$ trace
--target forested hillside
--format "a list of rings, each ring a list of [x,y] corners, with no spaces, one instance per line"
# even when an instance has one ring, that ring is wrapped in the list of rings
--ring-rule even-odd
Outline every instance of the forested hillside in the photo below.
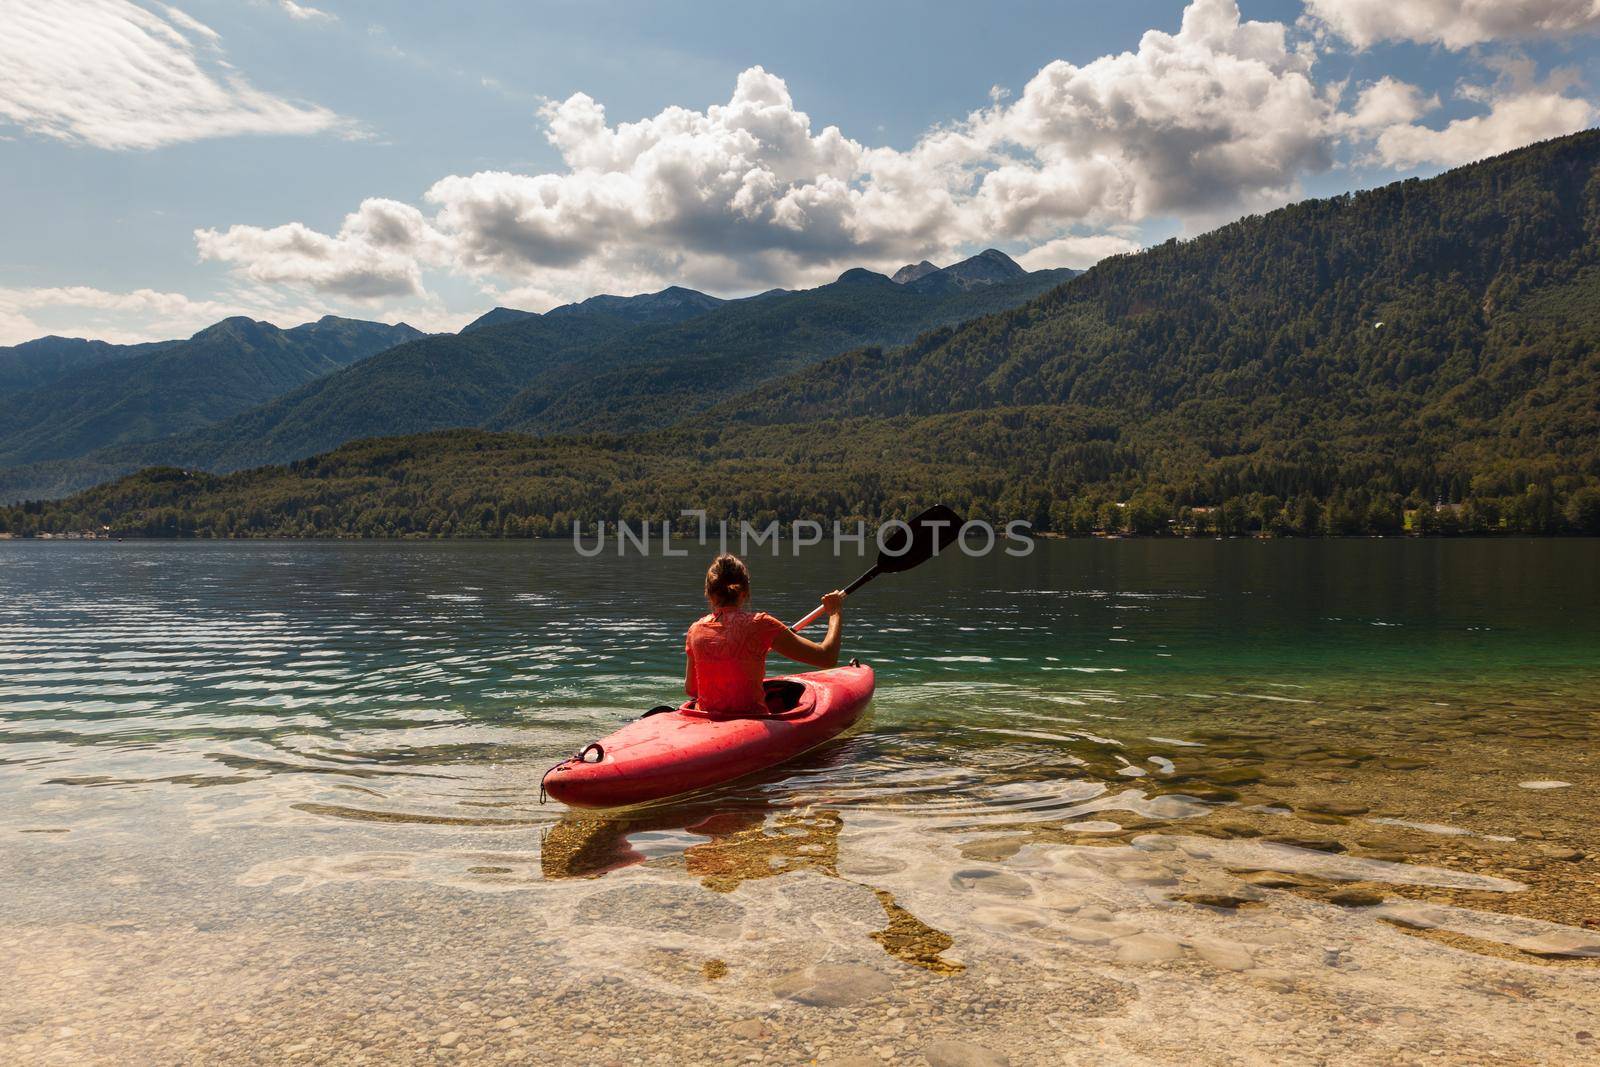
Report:
[[[39,388],[83,368],[139,354],[173,342],[165,341],[127,345],[51,335],[14,346],[0,347],[0,397]]]
[[[540,315],[490,312],[489,324],[396,347],[215,424],[158,440],[122,437],[130,443],[74,455],[70,462],[40,463],[0,472],[0,500],[56,496],[148,465],[181,465],[222,472],[312,455],[364,437],[478,426],[545,432],[662,428],[761,382],[864,344],[904,343],[928,328],[1019,304],[1073,276],[1072,270],[1025,271],[995,266],[994,252],[965,286],[900,286],[881,275],[855,269],[833,284],[727,302],[679,287],[637,297],[601,296]],[[16,454],[16,463],[51,456]]]
[[[646,430],[666,427],[753,386],[857,345],[881,345],[907,341],[932,326],[961,322],[992,311],[1012,307],[1071,278],[1076,272],[1064,269],[1027,273],[1000,253],[984,253],[986,266],[998,255],[1010,268],[962,273],[979,256],[904,286],[870,270],[850,270],[834,283],[811,290],[773,293],[729,303],[709,314],[664,330],[635,332],[607,352],[549,374],[517,395],[483,426],[533,433]],[[945,285],[929,284],[942,277],[965,279]]]
[[[286,330],[244,318],[230,318],[205,329],[187,340],[129,348],[112,358],[92,361],[31,390],[0,397],[0,463],[9,465],[73,457],[111,445],[161,438],[214,423],[398,343],[421,336],[414,328],[329,317]],[[80,342],[68,351],[99,354],[104,351],[93,342]]]
[[[9,510],[2,519],[18,532],[109,527],[131,533],[433,535],[562,534],[568,520],[663,518],[689,506],[736,518],[869,517],[905,511],[936,497],[978,515],[1025,518],[1054,531],[1353,533],[1454,532],[1600,533],[1600,133],[1588,132],[1520,150],[1431,179],[1297,205],[1134,255],[1114,258],[1022,307],[927,333],[905,347],[867,347],[775,380],[669,430],[624,436],[548,438],[470,433],[360,442],[306,462],[223,478],[152,471],[59,503]]]
[[[380,354],[281,393],[265,402],[234,409],[228,418],[162,439],[134,438],[128,443],[92,451],[63,462],[46,462],[0,470],[0,500],[60,495],[148,465],[171,464],[230,470],[324,451],[352,438],[475,424],[497,409],[546,360],[557,360],[562,352],[608,341],[634,325],[611,314],[554,318],[534,316],[457,335],[438,335],[391,347]]]
[[[725,407],[718,415],[747,422],[802,421],[834,414],[894,415],[1057,403],[1102,411],[1125,432],[1192,455],[1193,470],[1167,472],[1165,477],[1201,478],[1203,495],[1216,496],[1239,464],[1296,467],[1297,489],[1326,489],[1329,466],[1423,461],[1453,472],[1438,490],[1459,499],[1472,476],[1514,481],[1537,477],[1542,462],[1573,462],[1573,470],[1593,473],[1600,388],[1600,177],[1600,133],[1587,133],[1507,155],[1433,179],[1302,204],[1232,224],[1202,237],[1104,261],[1076,283],[1014,311],[930,334],[897,351],[863,350],[773,384]]]

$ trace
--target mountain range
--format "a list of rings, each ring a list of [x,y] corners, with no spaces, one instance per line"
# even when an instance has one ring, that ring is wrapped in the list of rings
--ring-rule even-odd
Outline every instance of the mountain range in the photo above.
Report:
[[[358,440],[308,459],[224,476],[159,467],[54,503],[0,511],[0,522],[19,532],[107,527],[134,534],[459,536],[569,534],[570,522],[671,517],[684,507],[749,520],[902,516],[937,498],[976,518],[1026,518],[1043,530],[1164,532],[1174,524],[1224,532],[1397,533],[1406,520],[1425,530],[1600,533],[1600,131],[1585,131],[1419,180],[1298,204],[1102,263],[1030,297],[923,328],[913,339],[864,342],[833,356],[799,345],[787,356],[763,338],[700,364],[621,331],[598,350],[597,366],[572,369],[562,353],[478,426]],[[823,323],[866,302],[876,317],[938,272],[902,282],[856,270],[815,292]],[[781,294],[722,305],[703,317],[648,329],[683,338],[743,304],[749,334],[765,338],[766,304],[786,301]],[[944,295],[954,309],[1005,289],[1003,284]],[[524,328],[516,321],[448,339],[451,344]],[[718,372],[755,365],[768,372],[762,382]],[[395,350],[443,351],[431,338]],[[390,359],[389,352],[325,380]],[[626,418],[608,419],[610,396]]]
[[[98,340],[62,337],[51,335],[9,347],[0,347],[0,398],[42,387],[76,371],[110,361],[140,354],[174,342],[162,341],[134,344],[116,344]]]
[[[98,343],[46,338],[7,352],[41,384],[0,397],[0,463],[11,465],[78,456],[97,447],[158,439],[215,423],[302,384],[422,334],[406,324],[386,325],[331,317],[286,330],[242,317],[223,320],[186,340],[134,346],[102,346]]]
[[[112,360],[0,402],[0,501],[56,496],[149,465],[170,464],[222,471],[299,459],[358,438],[477,426],[543,433],[660,428],[720,402],[738,391],[862,345],[904,343],[926,329],[1016,305],[1074,275],[1068,270],[1027,271],[992,249],[901,286],[870,270],[847,270],[836,282],[808,290],[771,292],[740,300],[724,300],[678,286],[634,297],[600,296],[538,314],[497,307],[456,334],[422,336],[412,329],[330,320],[289,331],[230,319],[182,343],[168,343],[130,360]],[[363,352],[341,351],[337,361],[314,346],[332,322],[367,327],[372,343]],[[300,339],[306,359],[270,362],[277,375],[264,374],[268,339],[282,347]]]

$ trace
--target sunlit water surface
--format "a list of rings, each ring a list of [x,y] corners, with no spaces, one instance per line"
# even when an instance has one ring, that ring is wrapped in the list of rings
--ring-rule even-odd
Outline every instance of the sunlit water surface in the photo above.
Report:
[[[1600,706],[1600,547],[1594,542],[1041,542],[1028,558],[952,556],[870,586],[849,605],[846,650],[878,669],[878,696],[862,727],[784,770],[675,803],[597,817],[538,803],[543,768],[680,690],[682,631],[695,615],[704,556],[581,559],[568,544],[0,543],[0,996],[0,1058],[33,1062],[522,1059],[639,1062],[870,1057],[879,1062],[1267,1062],[1295,1056],[1582,1062],[1600,1053],[1596,711]],[[801,557],[753,558],[758,606],[794,618],[865,565],[814,547]]]

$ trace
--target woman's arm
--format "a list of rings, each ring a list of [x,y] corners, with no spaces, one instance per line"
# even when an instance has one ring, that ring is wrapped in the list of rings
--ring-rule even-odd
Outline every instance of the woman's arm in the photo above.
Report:
[[[695,682],[694,661],[692,653],[686,652],[686,669],[684,687],[685,694],[691,697],[697,697]]]
[[[812,666],[825,669],[834,667],[838,663],[842,638],[842,605],[846,595],[841,591],[835,591],[823,596],[822,601],[829,618],[827,634],[821,643],[814,642],[786,627],[775,636],[772,649],[785,657]]]

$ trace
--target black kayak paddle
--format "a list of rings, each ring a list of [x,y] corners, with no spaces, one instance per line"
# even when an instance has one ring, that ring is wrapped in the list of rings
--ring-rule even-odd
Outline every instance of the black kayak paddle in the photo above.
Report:
[[[960,535],[964,520],[950,508],[942,504],[930,507],[909,521],[896,525],[879,541],[880,551],[875,563],[843,590],[848,596],[880,574],[901,573],[912,569],[932,558],[955,542]],[[791,628],[799,632],[822,615],[824,610],[820,605]]]

